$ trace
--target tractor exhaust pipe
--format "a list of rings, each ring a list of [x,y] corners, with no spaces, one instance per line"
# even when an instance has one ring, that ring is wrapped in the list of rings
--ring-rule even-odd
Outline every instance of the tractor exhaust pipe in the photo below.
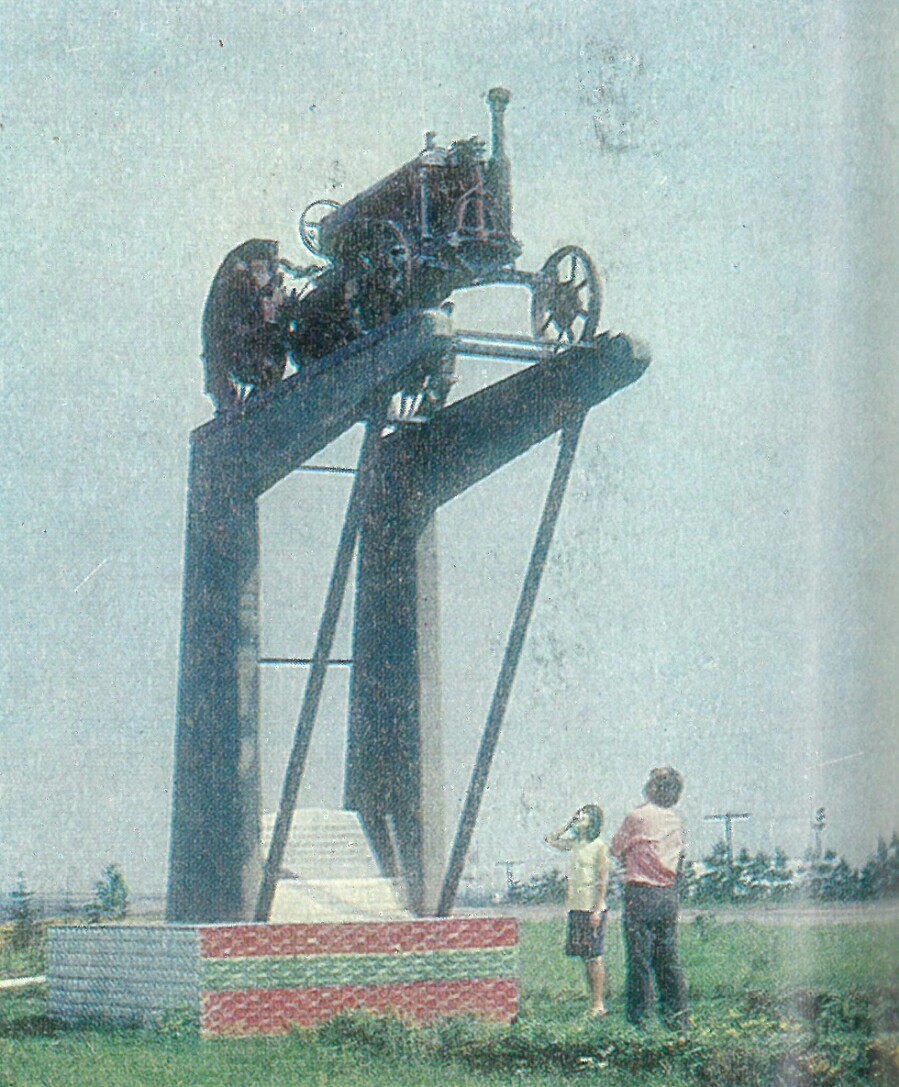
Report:
[[[510,234],[512,229],[511,216],[511,175],[510,164],[505,147],[504,113],[511,98],[510,92],[503,87],[495,87],[488,92],[487,103],[491,113],[491,157],[487,164],[485,178],[488,190],[491,194]]]

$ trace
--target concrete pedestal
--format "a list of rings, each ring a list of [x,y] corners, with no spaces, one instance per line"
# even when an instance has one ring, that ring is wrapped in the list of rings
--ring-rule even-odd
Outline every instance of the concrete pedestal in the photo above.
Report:
[[[518,1008],[518,933],[515,919],[473,918],[350,924],[231,924],[207,926],[52,926],[49,932],[48,977],[50,1016],[67,1023],[97,1022],[159,1025],[171,1017],[194,1024],[202,1035],[244,1035],[285,1033],[295,1026],[314,1026],[344,1011],[361,1010],[384,1015],[398,1014],[420,1022],[451,1015],[473,1015],[500,1021],[512,1021]]]

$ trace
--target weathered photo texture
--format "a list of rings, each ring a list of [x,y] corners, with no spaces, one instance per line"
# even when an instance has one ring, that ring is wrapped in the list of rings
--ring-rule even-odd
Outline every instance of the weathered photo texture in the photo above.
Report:
[[[4,0],[0,51],[3,559],[0,750],[0,1085],[347,1084],[851,1085],[899,1082],[897,703],[897,282],[896,11],[887,0],[431,2],[332,0],[14,4]],[[108,999],[66,1019],[70,993],[105,985]],[[294,807],[300,811],[283,855],[264,861]],[[683,778],[677,806],[657,775],[669,766]],[[284,780],[300,723],[303,774]]]

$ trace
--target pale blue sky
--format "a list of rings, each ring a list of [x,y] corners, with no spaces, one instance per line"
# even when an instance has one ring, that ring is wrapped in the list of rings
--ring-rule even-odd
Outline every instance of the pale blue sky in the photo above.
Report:
[[[133,886],[154,891],[165,883],[188,431],[209,417],[198,356],[200,311],[223,254],[250,235],[279,238],[284,255],[303,261],[295,220],[314,197],[347,198],[417,152],[426,128],[446,141],[486,130],[485,90],[502,83],[514,93],[507,117],[521,267],[536,268],[557,245],[573,241],[591,252],[606,281],[602,325],[642,337],[654,351],[649,374],[590,416],[483,810],[476,862],[492,879],[507,856],[549,866],[541,835],[588,798],[603,802],[612,823],[636,800],[648,767],[674,761],[689,778],[683,808],[699,853],[720,833],[703,815],[727,809],[753,811],[737,843],[802,851],[815,807],[828,807],[827,843],[858,861],[899,822],[896,799],[896,421],[895,296],[896,109],[886,78],[897,68],[890,3],[485,3],[329,3],[4,5],[2,63],[4,503],[4,713],[0,727],[0,889],[22,868],[37,887],[87,886],[107,861],[121,862]],[[453,504],[442,517],[448,814],[460,803],[554,454],[552,441]],[[305,654],[340,517],[340,484],[288,482],[264,500],[266,650]],[[265,796],[273,803],[297,705],[299,676],[264,676]],[[331,681],[305,802],[329,802],[338,793],[344,678]],[[458,321],[516,327],[527,318],[527,295],[480,291],[460,302]]]

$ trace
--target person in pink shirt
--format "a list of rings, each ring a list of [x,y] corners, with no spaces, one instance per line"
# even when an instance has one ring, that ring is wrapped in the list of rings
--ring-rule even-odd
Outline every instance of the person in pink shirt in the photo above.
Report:
[[[645,803],[631,811],[612,840],[611,852],[624,866],[624,911],[623,918],[626,954],[626,1017],[633,1025],[640,1026],[648,1013],[652,1000],[654,979],[658,995],[659,1010],[664,1023],[672,1029],[684,1029],[689,1025],[687,988],[677,949],[678,896],[675,884],[684,851],[684,839],[680,820],[673,810],[683,791],[683,777],[673,767],[653,769],[644,788]]]

